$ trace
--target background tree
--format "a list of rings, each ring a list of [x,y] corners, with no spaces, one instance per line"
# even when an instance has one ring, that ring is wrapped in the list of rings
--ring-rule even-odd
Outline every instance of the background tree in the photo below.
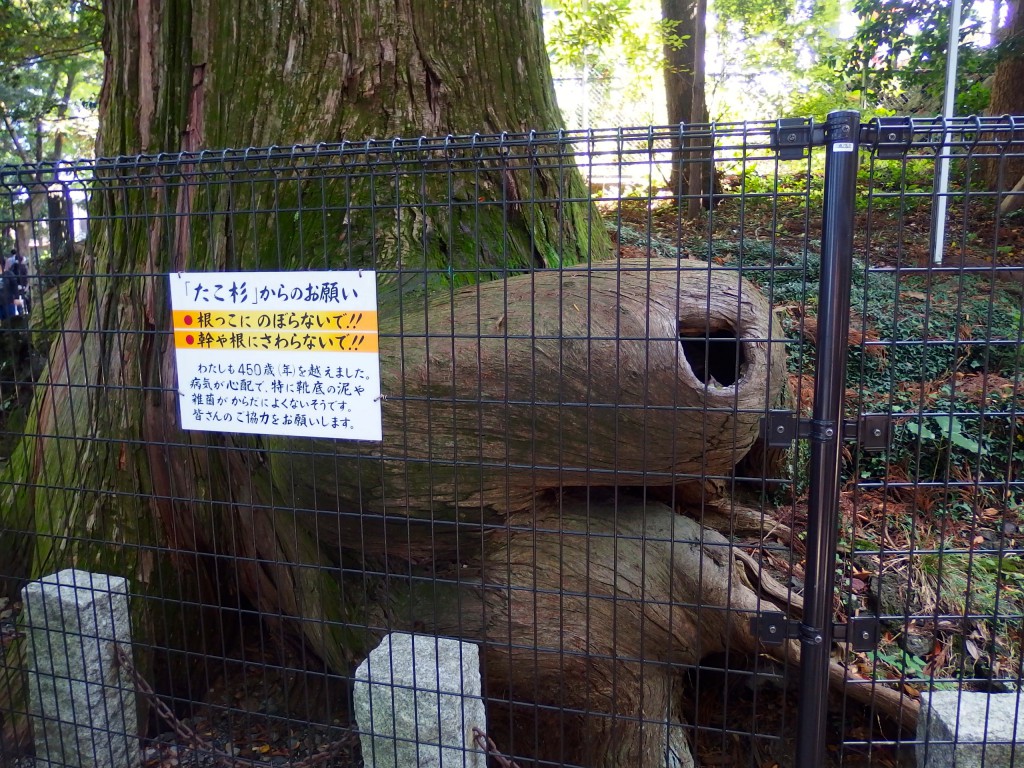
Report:
[[[96,99],[102,67],[100,46],[101,16],[98,8],[76,2],[65,5],[30,0],[6,3],[0,13],[0,157],[5,162],[31,165],[91,154],[95,127]],[[27,188],[26,211],[5,211],[1,214],[9,223],[18,222],[11,235],[34,268],[41,254],[28,245],[49,241],[48,256],[60,257],[73,239],[72,200],[56,184],[51,190],[40,184]]]
[[[856,0],[853,9],[858,18],[857,30],[846,50],[835,56],[838,66],[850,89],[862,93],[862,106],[880,105],[899,114],[935,114],[940,113],[945,85],[945,70],[950,18],[950,4],[918,0],[896,3],[879,3],[868,0]],[[986,44],[989,38],[977,4],[974,0],[965,0],[962,5],[962,23],[960,28],[956,110],[958,114],[981,113],[990,99],[987,79],[991,76],[997,55],[995,49]]]
[[[933,114],[939,112],[945,86],[945,74],[950,18],[950,4],[915,0],[911,2],[877,4],[866,0],[858,0],[854,8],[860,19],[857,31],[845,56],[839,59],[850,88],[862,88],[865,97],[900,113]],[[959,38],[955,112],[959,114],[1021,114],[1024,110],[1024,90],[1019,87],[1024,71],[1024,29],[1022,25],[1019,0],[992,4],[987,21],[981,14],[980,3],[965,0]],[[1001,162],[985,163],[985,179],[990,189],[1009,189],[1024,173],[1024,165],[1019,158],[1006,158]]]
[[[565,88],[558,93],[571,128],[577,126],[573,118],[578,116],[578,127],[610,126],[627,122],[661,124],[665,120],[662,99],[652,95],[655,88],[660,91],[663,77],[663,45],[673,32],[660,19],[659,0],[553,0],[546,4],[546,41],[556,79],[580,83],[583,87]]]
[[[705,55],[707,0],[662,0],[662,21],[668,31],[664,46],[664,80],[669,124],[704,123],[709,119],[705,95]],[[699,214],[702,198],[713,175],[712,165],[701,160],[710,159],[711,147],[700,147],[700,139],[689,139],[678,149],[673,166],[670,188],[678,195],[687,195],[686,214],[693,219]]]
[[[783,116],[811,116],[823,118],[829,111],[852,106],[840,83],[836,82],[830,59],[843,42],[839,37],[844,3],[840,0],[715,0],[715,29],[722,69],[715,74],[719,82],[726,78],[739,82],[751,97],[744,102],[771,114]]]
[[[993,49],[997,61],[991,83],[991,96],[988,111],[990,115],[1024,115],[1024,88],[1020,87],[1024,79],[1024,11],[1019,0],[1008,0],[1005,5],[1007,11],[1004,24],[1000,26],[996,34],[997,44]],[[1024,181],[1024,157],[1005,157],[1002,162],[990,163],[986,170],[986,179],[990,189],[1007,189]],[[1015,200],[1020,200],[1018,195]]]

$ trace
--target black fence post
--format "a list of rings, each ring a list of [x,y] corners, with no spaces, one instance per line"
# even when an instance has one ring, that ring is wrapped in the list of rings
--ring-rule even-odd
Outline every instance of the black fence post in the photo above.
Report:
[[[829,665],[832,633],[836,541],[839,512],[839,481],[848,329],[850,317],[853,227],[859,142],[860,114],[854,111],[839,111],[828,114],[825,133],[826,159],[825,165],[820,289],[813,412],[812,416],[804,618],[800,633],[801,651],[799,711],[796,764],[798,768],[816,768],[824,764]]]

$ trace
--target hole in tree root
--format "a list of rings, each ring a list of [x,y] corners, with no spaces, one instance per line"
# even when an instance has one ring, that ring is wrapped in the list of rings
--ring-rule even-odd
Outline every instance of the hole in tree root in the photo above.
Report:
[[[688,329],[680,325],[679,336],[682,352],[694,375],[707,387],[711,386],[726,387],[734,385],[742,376],[745,370],[746,362],[743,346],[736,336],[735,330],[730,328],[718,330]]]

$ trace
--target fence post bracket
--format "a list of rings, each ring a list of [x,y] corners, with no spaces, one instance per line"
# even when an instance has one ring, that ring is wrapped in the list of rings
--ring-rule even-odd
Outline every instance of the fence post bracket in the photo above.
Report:
[[[813,419],[801,419],[793,411],[781,410],[770,410],[761,420],[760,434],[769,447],[785,448],[794,440],[818,438],[817,432],[821,432],[821,425],[816,425]],[[844,440],[857,441],[864,452],[882,452],[889,446],[891,431],[891,418],[889,414],[878,414],[861,414],[857,421],[849,420],[842,423],[842,436]]]
[[[750,619],[751,630],[760,642],[766,645],[780,645],[787,640],[799,638],[801,634],[801,622],[791,619],[784,613],[776,611],[764,611]]]
[[[833,639],[838,642],[848,643],[851,650],[859,652],[874,650],[878,645],[880,634],[880,623],[878,617],[873,615],[862,615],[849,618],[846,623],[837,623],[833,625]]]
[[[776,121],[776,127],[770,130],[770,141],[772,150],[778,153],[780,160],[798,160],[806,158],[809,147],[825,145],[825,126],[816,124],[812,118],[798,118],[782,118]]]
[[[812,638],[803,623],[777,611],[765,611],[751,618],[750,623],[751,631],[763,645],[782,645],[786,640],[801,639],[820,642],[820,635]],[[833,641],[849,644],[851,651],[864,652],[876,649],[880,634],[880,624],[877,616],[864,615],[849,618],[845,623],[833,623]]]
[[[857,441],[861,449],[866,452],[880,452],[886,450],[890,443],[892,419],[889,414],[881,413],[874,413],[870,414],[861,414],[857,421],[844,421],[844,439]]]
[[[911,118],[905,117],[883,118],[874,119],[864,127],[862,142],[870,146],[878,159],[901,159],[907,154],[913,142],[913,124]]]

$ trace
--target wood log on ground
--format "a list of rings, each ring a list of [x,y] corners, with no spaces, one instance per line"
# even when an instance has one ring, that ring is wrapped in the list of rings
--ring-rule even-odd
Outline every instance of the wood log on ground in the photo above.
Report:
[[[713,269],[705,262],[657,259],[649,261],[596,263],[587,268],[541,271],[406,303],[400,316],[381,320],[380,355],[383,402],[383,444],[374,446],[290,439],[273,439],[268,458],[279,487],[288,488],[296,507],[316,510],[321,540],[351,541],[356,534],[365,552],[411,559],[441,559],[456,552],[456,524],[502,525],[506,515],[530,509],[537,494],[563,487],[670,485],[707,476],[727,476],[758,436],[760,417],[784,384],[783,346],[770,344],[770,306],[758,289],[732,271]]]
[[[483,641],[486,694],[491,702],[488,728],[506,753],[537,760],[605,768],[664,768],[670,745],[686,766],[689,755],[678,709],[683,674],[705,656],[726,650],[743,655],[759,649],[748,624],[755,611],[782,609],[757,593],[727,539],[664,505],[610,492],[600,501],[575,492],[510,516],[506,529],[488,534],[479,566],[440,574],[440,583],[414,579],[404,600],[391,595],[388,615],[380,617],[380,625]]]
[[[505,531],[489,535],[480,572],[481,591],[435,612],[437,634],[459,634],[483,641],[487,695],[508,705],[492,705],[490,731],[509,752],[543,761],[603,768],[672,766],[665,753],[671,746],[684,766],[692,765],[678,709],[683,674],[707,657],[725,651],[737,657],[767,654],[796,667],[800,662],[800,646],[793,640],[778,646],[762,646],[751,630],[750,619],[760,612],[781,611],[796,619],[802,616],[802,600],[770,577],[725,537],[659,503],[617,494],[601,501],[580,492],[512,516]],[[910,732],[916,727],[917,703],[899,691],[879,685],[850,685],[844,669],[834,661],[829,668],[830,685],[846,696],[874,707]]]

